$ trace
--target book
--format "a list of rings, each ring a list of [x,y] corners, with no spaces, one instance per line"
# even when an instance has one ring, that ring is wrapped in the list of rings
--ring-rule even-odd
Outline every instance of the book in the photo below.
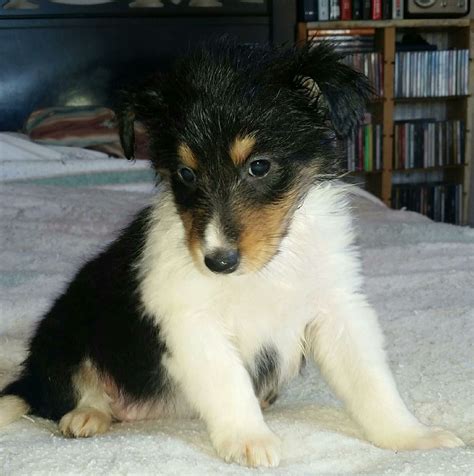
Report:
[[[338,37],[332,36],[326,37],[316,37],[312,39],[312,44],[317,45],[323,42],[328,42],[332,44],[336,51],[345,56],[359,53],[363,53],[365,54],[374,52],[374,42],[372,39],[363,37],[359,38],[355,37],[350,38],[345,36]]]
[[[404,11],[404,5],[403,0],[392,0],[392,18],[396,20],[401,19],[403,19]]]
[[[318,9],[318,20],[320,21],[324,21],[329,20],[330,16],[329,7],[329,0],[318,0],[317,11]]]
[[[375,49],[375,28],[354,28],[352,29],[332,29],[308,30],[308,37],[314,45],[316,45],[322,42],[330,42],[335,48],[339,52],[345,55],[357,52],[373,52]]]
[[[392,6],[390,1],[384,0],[386,1],[382,1],[382,15],[384,20],[391,19],[392,17]]]
[[[383,126],[380,124],[376,124],[375,127],[375,149],[374,153],[375,159],[375,170],[381,170],[383,166],[382,161],[382,154],[383,132]]]
[[[372,10],[371,4],[371,0],[363,0],[362,3],[363,3],[362,18],[365,20],[370,20],[371,18],[371,8]]]
[[[359,20],[363,19],[363,0],[352,0],[352,19],[355,20]]]
[[[335,29],[322,29],[308,30],[308,36],[320,36],[343,35],[347,35],[374,36],[376,31],[375,28],[367,28],[357,28]]]
[[[340,7],[339,0],[330,0],[330,6],[329,19],[332,20],[339,20],[340,18]]]
[[[463,121],[459,120],[440,121],[430,118],[406,121],[397,121],[394,125],[394,143],[393,166],[394,170],[418,169],[440,167],[455,165],[463,165],[465,161],[465,151],[464,136],[465,126]]]
[[[317,0],[298,0],[298,16],[299,20],[305,22],[316,21],[318,20],[317,7]]]
[[[430,183],[397,185],[393,187],[392,196],[392,207],[398,209],[406,209],[423,214],[436,221],[458,224],[462,224],[462,200],[463,188],[462,184],[454,184],[443,182],[434,182]]]
[[[381,124],[373,124],[371,113],[366,113],[363,118],[361,125],[351,133],[350,137],[346,141],[346,147],[347,169],[350,171],[360,171],[371,172],[381,170],[382,166],[382,143],[383,137]]]
[[[342,61],[357,70],[361,72],[367,76],[373,88],[374,92],[377,96],[383,96],[383,62],[381,53],[372,51],[372,52],[359,52],[348,54]]]
[[[352,18],[352,4],[351,0],[341,0],[341,20],[345,21],[353,19]]]
[[[395,97],[435,97],[468,95],[468,72],[469,50],[465,49],[454,49],[452,50],[424,51],[397,51],[395,59],[394,89]]]
[[[382,0],[371,0],[371,16],[372,20],[381,20],[382,18]]]
[[[364,126],[364,169],[367,171],[373,171],[373,136],[372,131],[373,129],[372,124],[369,123]]]

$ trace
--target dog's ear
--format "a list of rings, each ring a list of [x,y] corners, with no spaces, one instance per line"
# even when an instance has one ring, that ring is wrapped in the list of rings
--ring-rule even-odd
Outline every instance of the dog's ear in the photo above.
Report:
[[[133,107],[133,103],[126,102],[124,93],[122,93],[122,99],[118,108],[115,109],[118,126],[120,142],[126,158],[130,160],[135,157],[135,134],[134,130],[135,114],[135,108]]]
[[[163,102],[159,82],[156,77],[150,77],[145,81],[127,89],[123,89],[119,93],[118,103],[115,111],[119,132],[120,141],[126,158],[132,160],[135,156],[135,121],[141,121],[147,130],[150,125],[150,121],[156,122]]]
[[[326,111],[336,133],[343,137],[348,135],[359,122],[366,109],[367,103],[374,93],[367,77],[341,62],[342,56],[335,52],[334,48],[328,43],[323,43],[315,47],[308,43],[303,46],[295,49],[292,62],[287,70],[287,79],[296,90],[305,97],[309,106],[322,111]]]

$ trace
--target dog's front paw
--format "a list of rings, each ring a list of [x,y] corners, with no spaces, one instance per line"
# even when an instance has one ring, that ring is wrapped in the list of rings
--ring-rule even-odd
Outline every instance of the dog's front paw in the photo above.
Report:
[[[438,448],[452,448],[464,446],[463,441],[450,431],[439,428],[421,426],[401,432],[395,434],[390,438],[380,444],[375,443],[379,446],[395,450],[426,450]]]
[[[66,414],[62,417],[59,423],[59,429],[66,437],[88,437],[103,433],[107,431],[111,424],[111,417],[108,415],[96,409],[88,407],[77,408]]]
[[[272,432],[267,427],[257,432],[227,431],[223,434],[215,434],[211,437],[215,448],[220,457],[229,463],[234,462],[244,466],[255,467],[273,467],[278,466],[280,459],[280,449],[281,443],[279,438]]]
[[[421,435],[415,437],[412,441],[408,440],[406,443],[406,447],[400,449],[413,450],[417,450],[415,449],[424,450],[438,448],[453,448],[463,446],[465,445],[462,440],[450,431],[439,428],[433,428],[427,427]]]

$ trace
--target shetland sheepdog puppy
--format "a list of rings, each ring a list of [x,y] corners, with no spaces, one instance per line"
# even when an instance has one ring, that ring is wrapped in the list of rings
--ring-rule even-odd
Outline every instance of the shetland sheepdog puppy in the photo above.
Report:
[[[371,91],[366,78],[340,62],[340,57],[327,45],[284,50],[261,47],[242,47],[221,41],[214,47],[204,48],[177,62],[171,72],[155,75],[124,94],[119,116],[122,144],[129,159],[134,153],[133,121],[140,121],[148,131],[153,166],[161,178],[154,204],[142,210],[114,242],[82,268],[39,323],[18,378],[4,388],[0,398],[0,426],[29,413],[59,422],[59,430],[67,437],[89,437],[106,432],[112,422],[196,415],[204,420],[215,450],[225,461],[251,466],[277,466],[280,458],[279,439],[265,423],[261,410],[275,402],[281,387],[298,374],[304,359],[313,358],[368,440],[379,447],[402,450],[460,446],[464,443],[449,431],[424,426],[409,412],[398,392],[386,360],[378,319],[363,293],[361,272],[344,188],[331,179],[337,174],[338,154],[334,138],[345,136],[357,125]]]

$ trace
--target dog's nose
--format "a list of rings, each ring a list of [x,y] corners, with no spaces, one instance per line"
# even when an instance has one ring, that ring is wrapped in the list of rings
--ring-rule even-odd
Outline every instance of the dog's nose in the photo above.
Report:
[[[206,255],[204,260],[207,267],[212,271],[216,273],[224,273],[226,274],[231,273],[236,270],[240,262],[240,255],[238,250],[217,250],[207,255]]]

